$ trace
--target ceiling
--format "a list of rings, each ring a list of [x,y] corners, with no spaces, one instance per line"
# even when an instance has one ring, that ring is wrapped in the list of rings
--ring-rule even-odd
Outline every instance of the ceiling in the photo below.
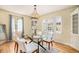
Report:
[[[32,5],[0,5],[0,8],[5,10],[17,13],[25,15],[29,15],[29,17],[32,13],[34,9],[34,6]],[[47,13],[56,11],[67,8],[72,7],[72,5],[37,5],[37,11],[39,14],[40,15],[46,14]]]

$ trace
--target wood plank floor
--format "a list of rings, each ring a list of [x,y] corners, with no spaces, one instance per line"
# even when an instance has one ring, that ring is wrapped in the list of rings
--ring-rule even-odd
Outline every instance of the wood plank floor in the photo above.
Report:
[[[78,53],[79,51],[72,47],[68,45],[62,44],[63,43],[55,42],[55,41],[53,42],[53,46],[51,46],[57,49],[60,51],[59,53]],[[14,43],[9,43],[9,44],[3,44],[3,46],[0,46],[0,49],[2,47],[5,49],[3,50],[5,53],[6,51],[8,52],[8,49],[11,49],[10,52],[13,52],[12,46],[13,47]],[[9,45],[11,45],[10,47]],[[8,46],[9,46],[9,47]],[[7,48],[6,47],[7,47]],[[7,50],[6,50],[7,49]],[[12,50],[12,51],[11,50]],[[3,52],[2,53],[3,53]]]
[[[60,43],[56,42],[53,42],[53,47],[59,50],[61,54],[62,53],[79,53],[79,51],[72,47],[71,46]]]
[[[15,42],[5,42],[1,44],[0,47],[0,53],[14,53],[14,50]]]
[[[51,47],[58,49],[59,51],[59,53],[79,53],[79,51],[76,49],[68,45],[63,44],[58,42],[53,41],[53,46]],[[45,42],[44,44],[48,46]]]

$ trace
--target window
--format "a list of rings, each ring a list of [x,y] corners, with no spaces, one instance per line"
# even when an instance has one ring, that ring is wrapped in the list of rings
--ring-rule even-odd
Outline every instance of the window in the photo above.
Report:
[[[74,10],[71,15],[72,23],[72,33],[75,34],[79,34],[79,25],[78,27],[79,23],[79,18],[78,20],[79,14],[79,9],[78,8]]]
[[[23,24],[22,23],[22,19],[18,19],[17,24],[17,30],[18,32],[22,32],[22,28]]]
[[[73,27],[73,32],[74,34],[78,34],[78,14],[74,14],[76,15],[73,15],[72,21]]]
[[[11,41],[13,37],[14,39],[16,36],[23,37],[24,31],[24,24],[23,17],[22,17],[18,19],[14,19],[16,18],[12,15],[10,15],[10,21],[9,34],[9,38]]]
[[[17,31],[21,38],[23,36],[24,32],[24,25],[23,18],[19,18],[17,21]]]

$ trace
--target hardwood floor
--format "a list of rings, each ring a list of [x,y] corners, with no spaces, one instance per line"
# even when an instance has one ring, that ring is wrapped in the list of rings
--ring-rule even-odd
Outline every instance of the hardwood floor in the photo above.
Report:
[[[11,42],[5,42],[0,45],[0,53],[15,53],[17,50],[17,44],[16,46],[17,43],[13,41],[9,41]]]
[[[71,46],[60,43],[56,42],[53,42],[53,47],[59,50],[61,54],[62,53],[79,53],[79,51],[72,47]]]
[[[58,49],[59,51],[59,53],[79,53],[79,51],[76,49],[68,45],[63,44],[58,42],[53,41],[52,43],[54,44],[50,46],[53,46],[51,47]],[[45,42],[43,42],[43,44],[48,46],[48,50],[49,48],[49,44],[48,44]],[[41,43],[42,45],[42,42]]]
[[[59,51],[59,53],[78,53],[79,51],[72,47],[68,45],[67,45],[57,42],[54,41],[52,47],[58,49]],[[13,49],[15,43],[13,42],[9,42],[9,43],[1,45],[0,48],[1,51],[2,49],[1,53],[11,53],[12,51],[12,54],[14,50]]]

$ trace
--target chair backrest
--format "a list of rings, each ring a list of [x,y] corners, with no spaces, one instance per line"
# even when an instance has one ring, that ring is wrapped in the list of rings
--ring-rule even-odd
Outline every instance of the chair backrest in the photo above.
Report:
[[[53,32],[46,32],[48,33],[44,33],[42,36],[43,40],[51,41],[53,38],[54,37]]]

